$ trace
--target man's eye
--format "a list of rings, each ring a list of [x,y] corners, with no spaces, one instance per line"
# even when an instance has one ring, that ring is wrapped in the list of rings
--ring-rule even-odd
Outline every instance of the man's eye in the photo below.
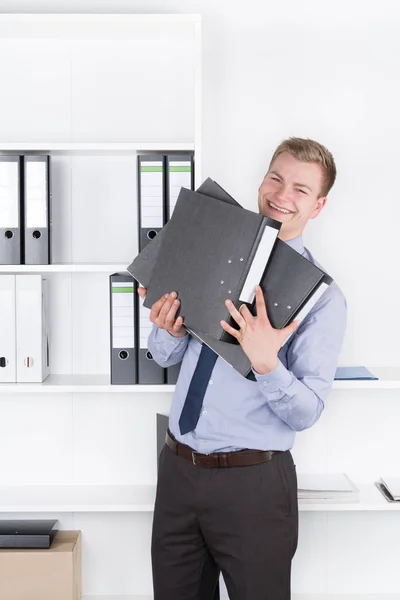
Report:
[[[300,188],[299,187],[297,191],[301,192],[302,194],[306,194],[306,191]]]
[[[272,177],[273,180],[279,182],[280,182],[280,179],[276,177]]]

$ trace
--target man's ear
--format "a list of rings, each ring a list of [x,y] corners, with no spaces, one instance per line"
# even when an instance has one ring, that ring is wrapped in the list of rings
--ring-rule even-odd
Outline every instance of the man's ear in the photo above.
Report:
[[[316,207],[315,208],[311,216],[310,215],[310,219],[313,219],[317,217],[325,205],[327,201],[327,196],[320,198],[317,201]]]

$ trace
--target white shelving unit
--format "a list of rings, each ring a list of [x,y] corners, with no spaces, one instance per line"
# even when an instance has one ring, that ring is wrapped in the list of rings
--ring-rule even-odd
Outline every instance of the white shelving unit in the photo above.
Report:
[[[111,264],[91,263],[93,264],[73,263],[69,264],[32,265],[0,265],[0,272],[5,273],[104,273],[109,274],[114,272],[126,270],[129,263]]]
[[[60,153],[64,154],[71,153],[108,153],[112,152],[132,154],[138,152],[161,152],[166,150],[171,151],[190,151],[194,150],[194,143],[182,142],[156,142],[152,143],[144,142],[119,142],[109,143],[105,142],[101,143],[73,142],[43,142],[39,143],[25,142],[21,142],[7,143],[5,142],[1,144],[0,152],[4,154],[10,152],[16,153],[21,152],[41,152]]]
[[[132,393],[136,394],[157,392],[172,393],[175,389],[175,385],[111,385],[109,374],[92,375],[88,374],[51,374],[44,382],[31,384],[26,383],[22,384],[16,383],[0,384],[0,392],[15,393],[90,393],[94,392],[105,393]],[[380,379],[361,381],[334,381],[332,390],[362,390],[366,391],[385,390],[400,390],[400,368],[372,368],[371,371]]]
[[[116,592],[138,600],[150,600],[152,586],[149,541],[156,482],[156,413],[168,410],[173,386],[111,386],[109,372],[109,273],[124,271],[138,251],[137,194],[137,154],[153,152],[195,152],[195,186],[201,184],[201,18],[196,15],[1,15],[0,20],[0,78],[7,91],[0,99],[0,153],[50,153],[52,160],[52,265],[0,265],[0,273],[43,273],[48,278],[52,375],[41,384],[5,384],[0,386],[0,421],[7,429],[0,434],[1,515],[49,515],[58,517],[61,529],[82,529],[83,597],[117,600]],[[127,539],[131,536],[125,553],[121,537]],[[127,393],[134,393],[137,403],[132,404]],[[125,556],[129,556],[127,570],[123,570]],[[115,561],[109,565],[110,547]]]
[[[92,486],[77,485],[43,486],[0,486],[0,513],[27,512],[46,513],[50,512],[65,513],[113,513],[152,512],[154,508],[156,486],[125,485]],[[400,504],[388,503],[376,487],[372,484],[357,484],[360,491],[360,498],[359,502],[345,503],[307,502],[299,499],[299,511],[304,512],[337,512],[400,511]]]

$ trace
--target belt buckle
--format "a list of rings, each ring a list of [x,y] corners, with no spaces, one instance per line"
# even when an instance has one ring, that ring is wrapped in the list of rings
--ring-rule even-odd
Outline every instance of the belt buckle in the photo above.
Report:
[[[192,462],[194,466],[196,466],[195,455],[195,451],[192,451]]]

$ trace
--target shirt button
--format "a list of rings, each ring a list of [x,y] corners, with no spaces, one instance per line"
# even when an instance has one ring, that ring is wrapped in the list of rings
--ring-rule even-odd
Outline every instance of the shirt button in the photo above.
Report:
[[[211,381],[210,379],[209,384],[212,385],[213,383],[212,379]]]
[[[204,443],[204,439],[201,439],[200,442],[203,443]]]
[[[207,415],[207,410],[204,410],[203,413],[203,415]]]

